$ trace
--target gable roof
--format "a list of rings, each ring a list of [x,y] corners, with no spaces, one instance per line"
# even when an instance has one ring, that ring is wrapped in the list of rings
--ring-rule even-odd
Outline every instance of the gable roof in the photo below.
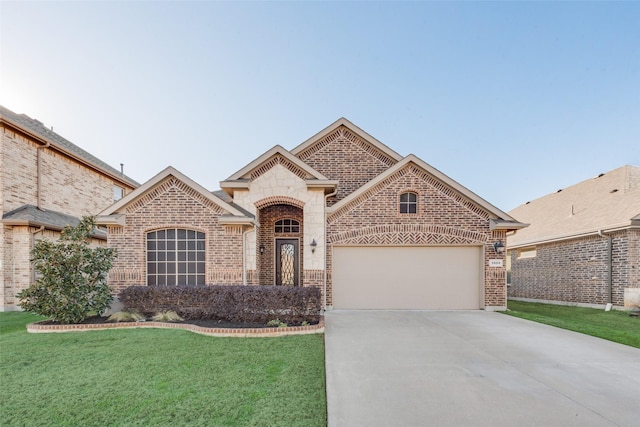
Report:
[[[275,156],[280,155],[287,159],[289,161],[295,166],[299,168],[307,174],[310,179],[328,180],[325,176],[308,165],[298,158],[292,155],[290,152],[280,145],[277,145],[272,148],[229,177],[226,181],[232,181],[236,180],[249,179],[252,172],[267,162]]]
[[[56,211],[46,209],[42,209],[35,206],[27,204],[8,212],[2,216],[2,223],[6,225],[12,225],[38,227],[43,227],[49,230],[61,231],[67,226],[75,227],[80,223],[80,219],[74,216]],[[97,228],[91,233],[94,238],[105,240],[107,236],[105,231]]]
[[[226,201],[209,191],[191,179],[174,168],[169,166],[145,183],[99,214],[99,220],[101,224],[114,223],[120,223],[117,215],[123,208],[139,199],[171,175],[181,181],[204,197],[218,206],[231,215],[229,216],[242,220],[253,220],[253,215],[242,208],[232,203]]]
[[[507,239],[508,246],[513,247],[521,246],[573,237],[635,225],[640,226],[640,167],[627,165],[621,167],[524,204],[508,213],[532,225]]]
[[[342,117],[291,150],[291,152],[294,156],[298,156],[302,153],[307,150],[340,127],[344,126],[380,151],[396,161],[400,161],[403,157],[399,154],[345,118]]]
[[[254,172],[259,172],[261,167],[271,168],[270,162],[274,160],[282,159],[292,167],[299,169],[300,174],[296,173],[301,179],[304,179],[309,187],[313,187],[329,189],[333,189],[337,186],[337,181],[331,180],[310,166],[300,159],[294,156],[287,150],[279,145],[277,145],[272,148],[232,175],[227,179],[220,182],[220,187],[225,191],[232,195],[234,189],[239,188],[248,188],[251,179]]]
[[[18,114],[0,105],[0,123],[9,125],[17,129],[44,144],[49,144],[57,150],[74,159],[94,169],[95,169],[117,181],[134,188],[140,185],[139,183],[119,171],[51,130],[45,127],[43,123],[24,114]]]
[[[488,212],[489,216],[493,216],[491,224],[492,229],[514,230],[526,227],[528,225],[519,222],[512,217],[438,170],[425,162],[416,156],[411,154],[357,190],[327,209],[328,214],[331,215],[347,207],[352,202],[383,181],[406,166],[412,163],[439,181],[451,188],[464,197],[483,209]]]

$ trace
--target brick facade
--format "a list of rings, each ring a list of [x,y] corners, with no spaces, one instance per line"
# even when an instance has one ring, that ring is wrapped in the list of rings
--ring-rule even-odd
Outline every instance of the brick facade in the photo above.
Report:
[[[505,256],[494,253],[493,242],[506,239],[506,228],[491,229],[491,221],[504,215],[507,221],[517,222],[412,155],[401,160],[397,154],[341,119],[335,127],[289,153],[277,145],[221,184],[228,202],[243,209],[243,213],[232,213],[233,207],[207,202],[207,191],[170,167],[104,213],[104,223],[109,225],[108,245],[118,249],[120,256],[110,275],[110,284],[116,291],[128,286],[146,283],[145,236],[148,231],[165,227],[195,228],[207,235],[207,284],[241,283],[271,285],[275,283],[276,255],[274,250],[276,238],[290,238],[299,241],[299,278],[301,286],[317,286],[325,291],[326,306],[332,306],[332,249],[334,245],[429,246],[472,246],[481,249],[486,266],[490,258],[505,260]],[[489,309],[506,307],[506,276],[504,267],[477,267],[483,269],[482,306]],[[399,195],[408,191],[418,194],[418,213],[400,214],[398,201]],[[279,219],[292,219],[298,221],[300,228],[297,232],[276,234],[274,226]],[[238,228],[222,225],[220,221],[243,222]],[[312,251],[310,244],[314,239],[317,244]]]
[[[117,179],[94,165],[83,163],[83,159],[73,158],[55,143],[62,138],[34,120],[2,108],[0,119],[0,193],[2,216],[26,205],[30,205],[45,210],[78,217],[96,214],[114,202],[114,184],[124,189],[125,195],[135,187],[130,180]],[[15,295],[32,283],[35,276],[30,260],[34,240],[42,237],[58,239],[60,230],[32,226],[27,219],[24,225],[4,224],[0,227],[0,310],[18,310]],[[77,148],[66,140],[66,148]],[[90,161],[98,160],[92,157]]]
[[[38,205],[38,185],[37,180],[38,152],[41,158],[40,208],[61,212],[78,217],[95,214],[112,204],[114,200],[114,184],[123,187],[126,195],[133,188],[129,186],[125,187],[122,182],[115,182],[114,179],[97,172],[66,156],[9,128],[2,127],[2,168],[0,172],[2,178],[3,214],[27,204]]]
[[[529,258],[519,258],[519,249],[510,250],[508,255],[511,259],[511,283],[509,287],[509,297],[573,303],[605,305],[609,300],[608,277],[609,238],[595,234],[587,237],[536,245],[536,256]],[[615,305],[624,306],[624,288],[640,288],[640,229],[629,229],[612,233],[612,279],[611,302]]]
[[[296,155],[303,161],[324,175],[337,180],[341,183],[335,196],[328,199],[328,206],[332,205],[350,194],[398,162],[396,160],[372,146],[347,128],[342,126],[323,138],[312,146]]]
[[[238,284],[243,282],[242,261],[243,236],[241,227],[221,225],[218,220],[225,212],[218,206],[205,199],[191,188],[175,178],[171,177],[162,182],[144,197],[126,208],[126,225],[122,227],[110,226],[108,232],[108,245],[118,250],[118,257],[109,275],[109,283],[115,293],[129,286],[138,285],[146,285],[147,270],[146,249],[146,237],[148,232],[168,228],[182,228],[205,233],[206,245],[206,284]]]

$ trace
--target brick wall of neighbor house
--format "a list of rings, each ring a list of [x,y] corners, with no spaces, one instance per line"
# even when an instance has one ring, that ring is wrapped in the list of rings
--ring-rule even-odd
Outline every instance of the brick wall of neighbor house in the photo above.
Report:
[[[489,217],[487,212],[469,201],[416,167],[408,165],[340,210],[328,215],[328,244],[417,245],[421,246],[436,245],[459,245],[484,246],[485,266],[489,259],[504,259],[504,254],[498,255],[493,252],[492,244],[497,239],[505,239],[505,231],[490,232],[489,227]],[[505,280],[505,268],[487,268],[485,270],[484,296],[485,306],[502,307],[506,306]],[[418,193],[418,214],[399,214],[398,203],[399,195],[407,190]],[[331,259],[329,255],[328,289],[331,288]],[[333,304],[329,297],[328,305]]]
[[[75,216],[94,215],[113,203],[113,192],[114,180],[69,158],[9,127],[3,125],[1,129],[0,160],[0,184],[1,210],[4,214],[27,204],[38,206],[38,151],[41,156],[41,165],[40,206],[44,209],[53,210]],[[32,247],[25,227],[3,226],[0,234],[0,310],[11,310],[16,308],[15,295],[30,284],[34,273],[28,259]],[[132,190],[130,186],[119,183],[126,193]],[[55,239],[60,233],[52,232]]]
[[[329,206],[342,199],[386,170],[398,161],[376,149],[342,125],[332,133],[306,150],[298,153],[298,157],[310,166],[330,179],[339,180],[338,192],[335,197],[331,197],[328,201]]]
[[[265,207],[259,210],[259,222],[261,226],[258,231],[258,239],[257,246],[264,245],[265,250],[263,254],[258,253],[259,284],[266,285],[271,285],[275,284],[275,258],[274,247],[276,238],[290,238],[299,240],[299,268],[301,285],[303,277],[304,244],[303,229],[304,229],[303,210],[295,206],[279,204]],[[292,219],[297,220],[300,224],[300,233],[275,233],[274,223],[281,219]]]
[[[594,235],[582,238],[559,242],[536,245],[536,257],[518,259],[518,249],[511,250],[512,275],[509,297],[592,304],[606,304],[608,300],[608,238]],[[613,246],[612,253],[612,304],[623,306],[624,301],[624,288],[640,286],[638,271],[640,267],[640,232],[636,230],[624,230],[611,234]]]
[[[3,214],[26,204],[37,205],[37,152],[41,151],[41,207],[75,216],[95,215],[113,203],[113,192],[114,180],[48,148],[37,148],[45,146],[7,128],[3,128],[2,137],[3,153],[1,170],[3,189]],[[125,189],[125,194],[133,189],[121,184],[117,184]]]
[[[146,285],[146,232],[164,228],[185,228],[204,232],[206,240],[206,284],[242,284],[242,226],[224,226],[218,223],[218,218],[225,213],[221,208],[209,201],[177,179],[170,177],[139,200],[128,206],[126,212],[126,226],[122,227],[110,226],[108,230],[108,246],[118,249],[118,257],[109,275],[109,283],[115,294],[129,285]]]

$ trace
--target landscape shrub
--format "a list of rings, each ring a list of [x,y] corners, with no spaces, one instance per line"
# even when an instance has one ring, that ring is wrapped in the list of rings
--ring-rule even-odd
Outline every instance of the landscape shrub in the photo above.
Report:
[[[120,311],[112,314],[108,317],[107,322],[137,322],[144,321],[147,319],[142,315],[135,312],[128,312]]]
[[[100,247],[92,247],[91,240],[95,225],[94,217],[83,217],[77,226],[73,227],[68,226],[63,229],[59,241],[53,241],[45,239],[36,242],[32,251],[33,263],[40,276],[31,286],[17,294],[22,309],[62,323],[79,323],[91,315],[100,314],[108,308],[112,300],[110,289],[107,283],[107,274],[116,256],[115,249]]]
[[[179,286],[132,286],[121,291],[118,296],[126,311],[136,311],[149,315],[160,312],[174,311],[186,319],[203,319],[222,320],[237,323],[266,323],[276,318],[290,325],[299,325],[305,322],[312,324],[318,323],[321,309],[321,294],[319,288],[308,287],[222,285],[181,285]]]
[[[152,319],[153,321],[164,322],[180,322],[184,320],[183,318],[178,315],[175,311],[168,311],[164,312],[160,312],[153,316],[152,315]]]

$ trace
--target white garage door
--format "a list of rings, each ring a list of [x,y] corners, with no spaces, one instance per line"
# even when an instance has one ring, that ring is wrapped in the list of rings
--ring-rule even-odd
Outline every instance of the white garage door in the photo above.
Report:
[[[480,247],[442,247],[336,246],[333,250],[333,308],[338,309],[479,309],[481,305],[481,289],[483,266]]]

